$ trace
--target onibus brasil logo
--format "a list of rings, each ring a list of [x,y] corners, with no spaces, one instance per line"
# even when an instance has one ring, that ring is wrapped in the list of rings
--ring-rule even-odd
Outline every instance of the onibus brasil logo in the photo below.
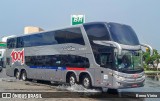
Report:
[[[12,63],[13,64],[18,61],[19,63],[20,61],[22,66],[24,63],[24,49],[23,49],[20,51],[16,51],[13,49],[11,53]]]

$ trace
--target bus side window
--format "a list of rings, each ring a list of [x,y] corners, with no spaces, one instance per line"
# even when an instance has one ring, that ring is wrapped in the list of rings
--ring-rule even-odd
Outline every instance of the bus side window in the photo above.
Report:
[[[55,32],[53,31],[50,32],[42,33],[42,37],[43,41],[42,40],[42,45],[51,45],[59,43],[56,41],[54,36]]]
[[[100,62],[99,60],[99,64],[102,66],[100,67],[111,68],[112,68],[113,59],[112,54],[113,53],[100,53],[99,56],[98,55]]]
[[[88,58],[74,55],[49,55],[45,56],[26,56],[25,59],[26,65],[31,66],[63,66],[74,67],[78,67],[89,68],[89,62]]]
[[[66,66],[72,67],[76,67],[89,68],[89,62],[88,58],[80,56],[72,55],[68,55],[67,57],[67,61],[69,62],[66,62]],[[65,58],[65,57],[64,56],[64,58]]]
[[[24,47],[31,47],[31,45],[30,36],[24,36],[23,39]]]
[[[83,45],[85,45],[84,41],[81,30],[80,28],[71,28],[64,30],[64,31],[66,35],[66,43],[73,43]]]
[[[18,38],[10,38],[12,39],[8,39],[7,42],[7,48],[10,48],[8,49],[12,48],[16,48],[16,39]]]
[[[55,32],[55,40],[59,43],[57,44],[61,44],[66,43],[65,39],[66,35],[64,32],[65,31],[58,30],[56,31]]]
[[[25,47],[24,46],[24,44],[23,37],[18,37],[17,40],[17,48]]]
[[[27,66],[36,66],[36,56],[26,56],[25,58],[25,62]]]
[[[47,56],[36,56],[36,66],[45,66],[46,64],[46,62],[45,57]]]
[[[18,38],[13,38],[12,41],[11,48],[16,48],[16,42],[17,44],[16,39]]]
[[[11,42],[10,39],[7,39],[7,48],[11,48],[10,47]]]
[[[41,34],[34,34],[36,35],[31,35],[30,38],[30,42],[31,46],[39,46],[43,45],[43,39]]]
[[[71,43],[83,45],[85,45],[81,30],[79,29],[81,28],[70,28],[66,29],[60,30],[55,31],[54,36],[55,36],[55,40],[59,43],[57,44]]]

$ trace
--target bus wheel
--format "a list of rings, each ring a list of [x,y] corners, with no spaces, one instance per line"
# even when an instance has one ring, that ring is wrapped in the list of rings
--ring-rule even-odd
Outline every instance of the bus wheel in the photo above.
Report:
[[[2,72],[2,69],[0,67],[0,72]]]
[[[15,75],[16,79],[20,79],[20,72],[17,70],[15,73]]]
[[[86,75],[83,76],[82,83],[83,86],[88,89],[91,88],[91,80],[90,76],[86,74]]]
[[[25,70],[23,72],[22,70],[21,79],[24,81],[28,80],[27,79],[27,74]]]
[[[71,86],[75,84],[76,82],[76,78],[75,74],[72,73],[69,78],[69,83]]]

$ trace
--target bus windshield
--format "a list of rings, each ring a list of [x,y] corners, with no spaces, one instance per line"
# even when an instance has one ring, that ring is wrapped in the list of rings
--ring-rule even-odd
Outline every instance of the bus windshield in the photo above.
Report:
[[[111,33],[112,40],[121,44],[130,45],[139,45],[139,41],[137,37],[135,32],[134,31],[130,26],[126,25],[119,24],[115,23],[109,23],[108,26],[109,24],[110,35]]]
[[[139,71],[143,70],[142,65],[142,60],[141,59],[142,55],[142,51],[141,50],[137,51],[133,51],[123,50],[122,53],[122,55],[118,55],[116,59],[116,64],[119,71],[122,72],[136,71],[141,70]]]

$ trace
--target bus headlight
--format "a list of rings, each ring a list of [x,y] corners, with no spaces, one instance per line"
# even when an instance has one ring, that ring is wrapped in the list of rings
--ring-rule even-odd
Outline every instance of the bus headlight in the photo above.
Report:
[[[145,75],[144,76],[143,74],[142,79],[145,79]]]
[[[126,79],[124,77],[120,77],[118,78],[120,81],[124,81]]]
[[[121,76],[115,75],[114,76],[115,78],[120,81],[124,81],[125,79],[126,78]]]

